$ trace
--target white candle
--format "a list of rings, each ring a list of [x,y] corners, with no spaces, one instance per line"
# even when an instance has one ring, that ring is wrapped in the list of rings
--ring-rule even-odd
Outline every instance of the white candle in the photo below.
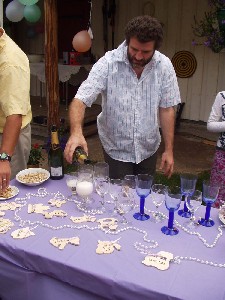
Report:
[[[77,182],[76,189],[78,195],[81,196],[86,196],[90,195],[93,191],[93,183],[88,181],[80,181],[82,182]]]

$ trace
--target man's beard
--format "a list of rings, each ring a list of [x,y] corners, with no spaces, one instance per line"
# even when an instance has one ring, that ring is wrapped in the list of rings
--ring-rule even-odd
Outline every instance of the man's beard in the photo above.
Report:
[[[151,57],[147,60],[143,59],[139,60],[137,60],[129,54],[129,52],[126,54],[128,55],[128,59],[130,63],[133,68],[142,68],[151,61],[152,57]]]

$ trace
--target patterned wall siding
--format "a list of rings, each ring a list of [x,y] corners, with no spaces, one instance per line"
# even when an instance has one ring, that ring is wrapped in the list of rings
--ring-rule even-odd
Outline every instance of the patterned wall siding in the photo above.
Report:
[[[193,76],[189,78],[178,78],[179,85],[181,93],[182,101],[185,102],[185,107],[181,118],[198,121],[207,121],[211,108],[212,104],[217,93],[221,90],[225,90],[225,52],[216,54],[204,46],[192,46],[191,42],[194,37],[192,32],[193,16],[195,15],[197,19],[201,19],[205,12],[209,9],[207,0],[153,0],[149,1],[143,0],[116,0],[117,9],[116,10],[115,33],[115,45],[117,46],[123,39],[123,29],[128,20],[134,16],[144,14],[151,14],[152,10],[150,3],[154,4],[155,10],[154,14],[164,25],[164,30],[165,34],[163,46],[160,51],[172,59],[173,55],[178,51],[186,50],[192,52],[195,56],[197,60],[197,68]],[[102,39],[102,28],[101,9],[102,2],[98,0],[93,0],[92,25],[94,33],[93,52],[100,56],[103,54]],[[111,40],[109,31],[109,42]],[[129,4],[129,10],[126,8]]]

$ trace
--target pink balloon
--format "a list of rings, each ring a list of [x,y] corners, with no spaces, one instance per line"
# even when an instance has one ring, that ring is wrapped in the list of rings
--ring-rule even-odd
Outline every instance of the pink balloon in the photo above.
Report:
[[[78,32],[74,37],[72,43],[74,49],[79,52],[85,52],[89,50],[91,46],[92,42],[89,33],[85,30]]]

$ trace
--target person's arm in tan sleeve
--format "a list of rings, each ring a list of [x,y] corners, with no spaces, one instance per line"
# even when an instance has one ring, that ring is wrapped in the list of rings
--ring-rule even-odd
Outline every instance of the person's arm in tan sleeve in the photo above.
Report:
[[[4,152],[11,156],[13,155],[19,136],[22,124],[22,115],[18,115],[14,114],[16,115],[11,115],[6,118],[6,122],[3,131],[2,140],[0,148],[0,153]],[[7,186],[8,186],[10,181],[11,171],[10,163],[7,161],[0,161],[0,186],[2,186],[3,192]],[[7,179],[5,180],[2,179]]]

